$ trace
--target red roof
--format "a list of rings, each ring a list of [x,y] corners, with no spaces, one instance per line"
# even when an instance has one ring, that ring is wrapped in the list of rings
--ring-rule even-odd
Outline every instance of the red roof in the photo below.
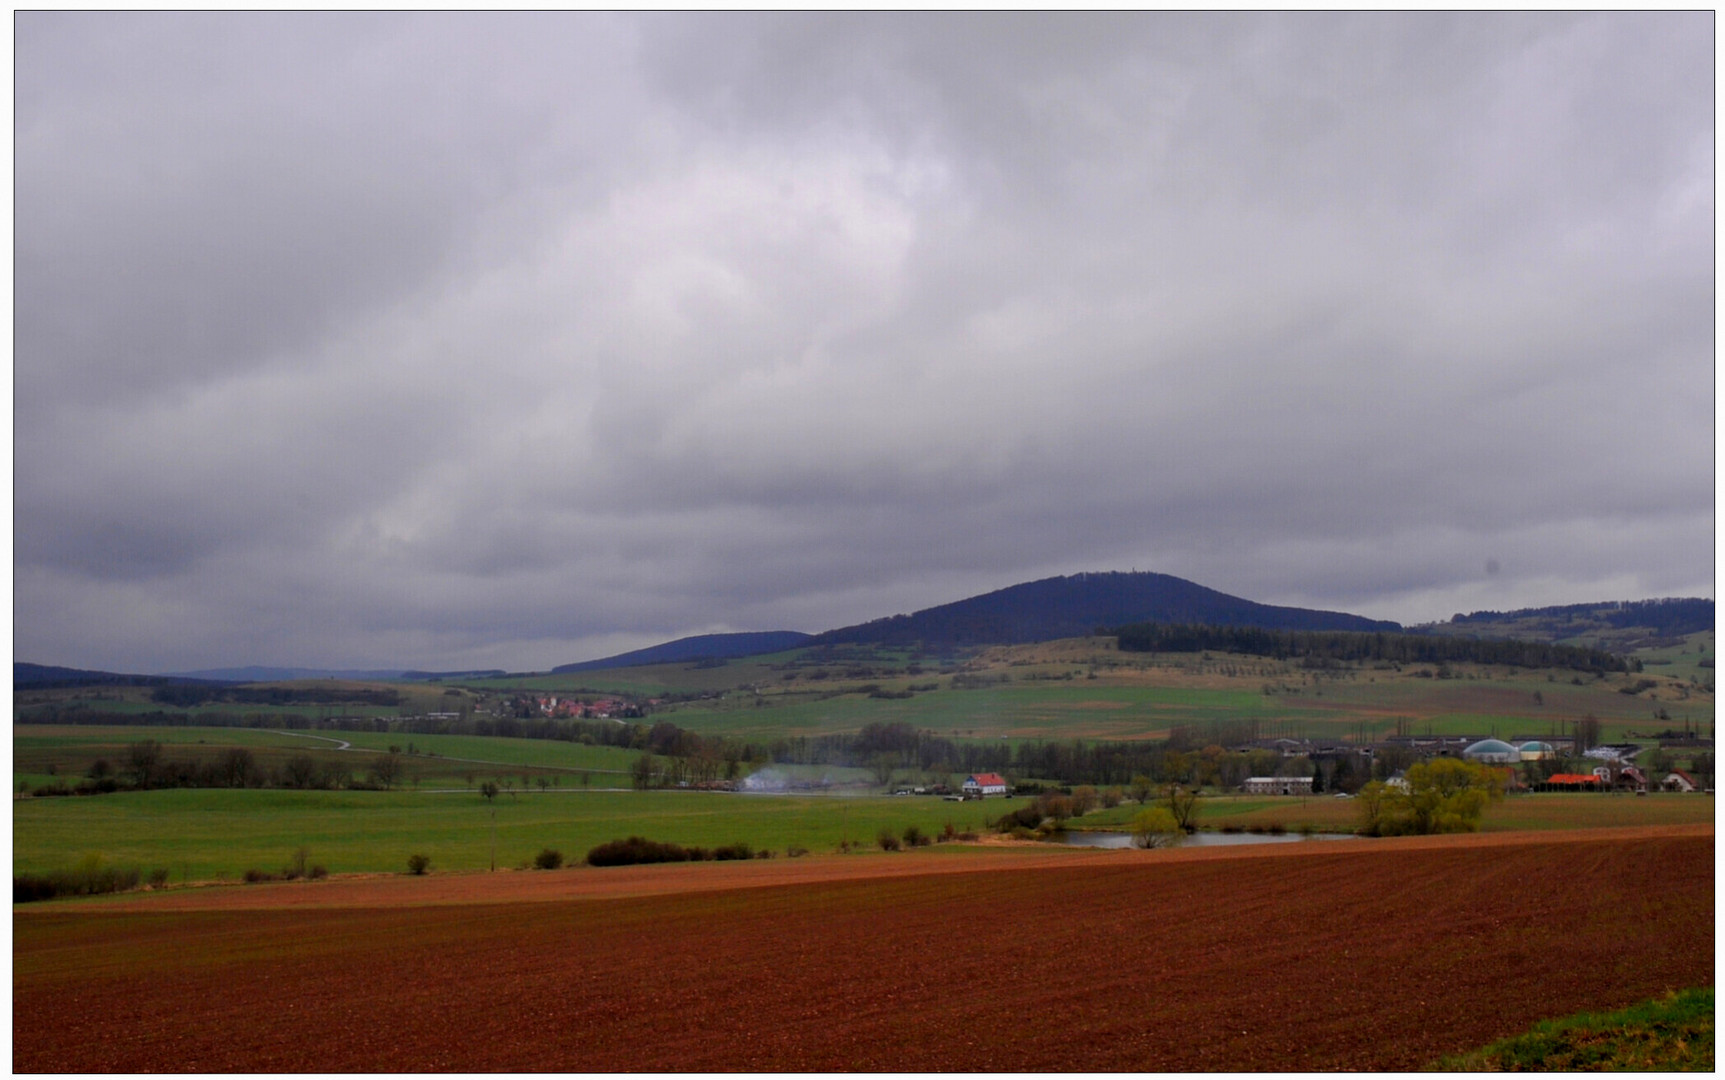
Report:
[[[1599,777],[1593,774],[1554,774],[1547,779],[1547,783],[1560,784],[1596,784],[1600,782]]]
[[[978,786],[988,786],[999,785],[1004,786],[1005,782],[1004,778],[997,774],[993,773],[985,773],[983,774],[976,774],[972,778]]]

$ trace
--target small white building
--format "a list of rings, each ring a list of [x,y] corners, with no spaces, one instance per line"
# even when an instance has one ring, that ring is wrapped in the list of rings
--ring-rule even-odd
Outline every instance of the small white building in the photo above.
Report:
[[[1662,787],[1667,791],[1690,792],[1697,790],[1697,786],[1693,778],[1687,773],[1682,770],[1672,770],[1662,782]]]
[[[1248,794],[1285,795],[1311,795],[1313,786],[1313,777],[1250,777],[1243,783],[1243,791]]]

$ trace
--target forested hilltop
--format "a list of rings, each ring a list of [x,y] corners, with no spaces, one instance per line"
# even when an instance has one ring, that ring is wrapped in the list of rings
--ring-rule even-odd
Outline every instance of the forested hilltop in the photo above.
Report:
[[[1114,629],[1121,651],[1170,653],[1223,652],[1284,659],[1302,659],[1316,664],[1370,661],[1394,663],[1478,663],[1530,668],[1558,668],[1597,673],[1639,670],[1640,664],[1607,651],[1523,640],[1393,633],[1316,632],[1257,628],[1144,623]]]
[[[1455,615],[1447,622],[1415,627],[1416,632],[1455,636],[1490,637],[1567,643],[1604,649],[1620,654],[1677,643],[1686,636],[1714,630],[1715,601],[1703,598],[1667,598],[1635,601],[1602,602],[1520,609],[1507,612],[1485,610]]]
[[[1236,597],[1166,574],[1106,572],[1047,578],[907,615],[897,615],[816,635],[808,644],[870,643],[892,645],[938,645],[1021,644],[1087,635],[1101,627],[1150,622],[1311,630],[1402,631],[1400,624],[1343,613],[1267,605]]]

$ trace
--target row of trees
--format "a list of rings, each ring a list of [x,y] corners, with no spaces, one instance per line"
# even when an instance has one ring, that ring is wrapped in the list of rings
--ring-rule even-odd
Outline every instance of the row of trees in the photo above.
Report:
[[[189,787],[243,788],[270,787],[302,789],[368,788],[390,789],[406,777],[406,764],[398,751],[371,755],[361,775],[356,777],[352,768],[326,760],[320,761],[309,754],[296,754],[270,768],[260,763],[249,748],[229,747],[210,757],[168,757],[162,743],[148,738],[128,745],[125,756],[115,763],[101,757],[92,762],[84,778],[74,787],[61,782],[36,790],[39,795],[101,794],[115,791]]]
[[[1115,629],[1121,651],[1168,653],[1218,652],[1341,663],[1378,662],[1400,664],[1439,664],[1465,662],[1532,668],[1561,668],[1594,673],[1640,670],[1640,664],[1604,651],[1530,641],[1413,634],[1275,630],[1256,627],[1150,623]]]

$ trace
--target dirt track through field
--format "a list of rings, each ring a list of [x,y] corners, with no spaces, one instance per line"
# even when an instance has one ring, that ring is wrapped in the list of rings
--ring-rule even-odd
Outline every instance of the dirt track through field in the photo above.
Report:
[[[20,1071],[833,1070],[1265,1070],[1408,1069],[1572,1011],[1616,1007],[1675,987],[1713,984],[1713,829],[1707,826],[1158,852],[944,853],[338,882],[189,891],[127,900],[14,908],[14,1067]]]

